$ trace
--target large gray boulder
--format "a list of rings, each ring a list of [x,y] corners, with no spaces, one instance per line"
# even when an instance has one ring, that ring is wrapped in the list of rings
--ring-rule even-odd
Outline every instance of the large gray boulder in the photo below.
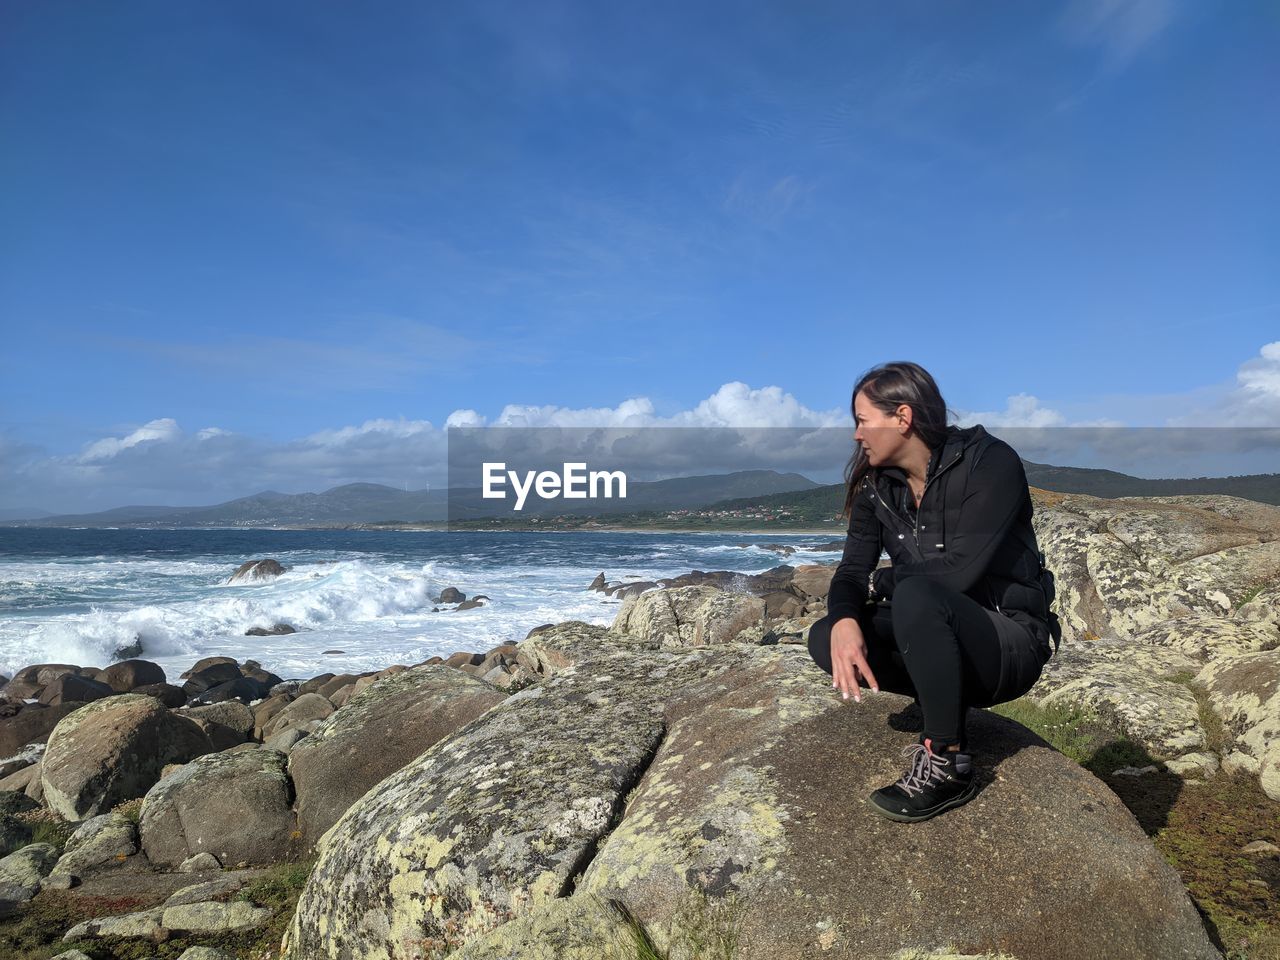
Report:
[[[1219,768],[1258,774],[1270,796],[1280,791],[1272,761],[1262,762],[1280,726],[1266,694],[1249,678],[1280,645],[1280,508],[1224,495],[1109,499],[1040,494],[1035,522],[1039,540],[1058,579],[1058,611],[1064,626],[1064,643],[1026,698],[1034,703],[1077,706],[1096,711],[1181,775],[1213,775]],[[1229,741],[1219,754],[1204,727],[1205,708],[1221,716]],[[1232,668],[1242,657],[1255,666]]]
[[[78,821],[104,813],[121,802],[143,796],[159,778],[166,764],[185,762],[211,750],[207,737],[193,721],[176,715],[151,696],[123,694],[85,705],[60,721],[51,734],[41,766],[41,782],[45,803],[65,819]]]
[[[613,633],[661,641],[666,646],[699,646],[734,642],[741,632],[760,622],[765,614],[765,600],[748,594],[725,591],[713,586],[695,585],[648,591],[625,599],[610,629]]]
[[[1065,643],[1044,668],[1039,679],[1024,699],[1039,706],[1079,706],[1093,711],[1160,759],[1174,759],[1187,755],[1200,755],[1206,748],[1207,736],[1200,719],[1198,700],[1186,682],[1200,670],[1200,663],[1178,650],[1111,639]]]
[[[317,860],[284,942],[285,957],[409,957],[418,949],[476,948],[511,921],[555,927],[553,901],[587,894],[625,906],[663,956],[689,960],[689,931],[708,942],[732,925],[742,960],[772,960],[829,955],[885,960],[903,948],[961,943],[973,954],[1002,948],[1020,959],[1218,957],[1185,890],[1124,806],[1106,786],[1017,724],[983,712],[972,727],[993,765],[976,800],[936,820],[903,828],[872,813],[861,798],[901,774],[899,752],[910,738],[889,722],[910,700],[884,693],[857,705],[842,702],[803,649],[730,644],[680,650],[571,622],[539,633],[520,646],[544,669],[544,683],[513,695],[391,776],[355,803],[320,841]],[[567,917],[585,913],[599,929],[618,931],[589,904],[565,905]]]
[[[295,821],[291,808],[293,797],[286,770],[286,756],[280,752],[264,749],[210,754],[194,759],[155,784],[144,799],[140,822],[142,848],[152,863],[174,869],[199,852],[213,854],[224,866],[242,863],[264,865],[287,859],[292,852]]]
[[[1087,635],[1127,639],[1165,620],[1196,615],[1211,617],[1234,616],[1260,589],[1280,584],[1280,508],[1224,496],[1194,496],[1105,499],[1071,494],[1036,512],[1035,523],[1039,542],[1057,578],[1059,612],[1067,640]]]
[[[390,675],[361,690],[289,752],[289,771],[296,792],[298,822],[305,843],[311,847],[355,801],[375,785],[422,754],[427,749],[504,700],[505,696],[484,682],[461,671],[441,666],[423,666]]]

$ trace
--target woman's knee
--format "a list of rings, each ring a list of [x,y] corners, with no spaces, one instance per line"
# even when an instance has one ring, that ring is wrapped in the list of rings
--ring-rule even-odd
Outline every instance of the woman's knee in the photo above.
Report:
[[[895,625],[901,622],[917,622],[921,619],[935,619],[948,616],[949,610],[947,589],[935,579],[925,576],[914,576],[906,579],[895,586],[892,606],[892,614]]]
[[[833,673],[830,646],[831,621],[829,617],[823,617],[810,626],[807,641],[809,653],[816,664],[829,673]]]

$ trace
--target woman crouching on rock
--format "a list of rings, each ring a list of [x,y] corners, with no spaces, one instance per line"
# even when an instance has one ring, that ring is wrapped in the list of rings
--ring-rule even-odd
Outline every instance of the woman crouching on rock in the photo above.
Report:
[[[892,361],[863,374],[853,391],[856,448],[846,470],[845,514],[850,520],[843,556],[830,584],[827,616],[810,627],[808,646],[813,659],[833,677],[833,685],[860,703],[860,685],[916,697],[925,721],[919,743],[906,748],[912,766],[899,780],[869,795],[874,811],[897,821],[922,821],[971,800],[978,788],[965,729],[966,710],[1013,700],[1030,690],[1051,655],[1048,598],[1040,582],[1041,561],[1032,524],[1032,502],[1018,453],[978,425],[963,429],[946,424],[946,405],[932,376],[916,363]],[[893,566],[876,569],[882,550],[887,552]]]

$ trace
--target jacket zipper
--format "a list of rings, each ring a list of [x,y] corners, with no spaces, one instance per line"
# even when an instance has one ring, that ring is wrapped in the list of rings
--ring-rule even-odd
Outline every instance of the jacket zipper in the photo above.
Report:
[[[935,479],[961,459],[964,450],[960,450],[955,457],[944,466],[935,471],[931,477],[927,478],[916,512],[916,517],[913,529],[913,536],[919,551],[919,539],[918,535],[919,519],[924,497],[927,492],[929,486]],[[889,513],[906,522],[906,518],[899,514],[886,503],[881,496],[877,486],[873,484],[872,488],[877,498]]]
[[[914,530],[914,536],[919,550],[919,521],[922,510],[924,498],[931,483],[946,470],[956,463],[962,456],[963,450],[961,450],[949,463],[937,470],[932,477],[927,478],[919,501],[917,506]]]

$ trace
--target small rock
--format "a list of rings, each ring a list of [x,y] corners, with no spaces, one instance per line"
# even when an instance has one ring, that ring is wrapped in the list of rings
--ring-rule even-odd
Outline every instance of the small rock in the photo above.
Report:
[[[175,708],[185,705],[187,698],[181,687],[167,683],[148,684],[134,688],[131,693],[150,696],[160,700],[166,707]]]
[[[322,720],[334,712],[334,706],[326,697],[317,693],[303,693],[300,697],[290,703],[263,725],[262,732],[264,739],[291,727],[298,727],[309,720]]]
[[[1193,752],[1165,762],[1166,768],[1172,772],[1181,776],[1193,775],[1206,777],[1215,774],[1219,768],[1218,758],[1213,754],[1201,752]]]
[[[213,704],[234,700],[238,700],[245,705],[263,700],[269,686],[254,678],[243,676],[213,686],[194,696],[192,702],[196,704]]]
[[[233,666],[238,666],[238,662],[233,658],[222,656],[214,656],[203,658],[195,663],[191,669],[179,675],[181,679],[186,679],[196,673],[216,664],[229,664]]]
[[[227,583],[247,582],[272,578],[283,574],[287,569],[274,559],[269,558],[260,560],[248,561],[242,564],[228,579]]]
[[[244,886],[246,881],[243,877],[233,875],[185,887],[177,891],[168,898],[163,905],[166,908],[175,906],[205,902],[240,889]]]
[[[322,652],[322,655],[345,655],[345,651],[341,650],[327,650]]]
[[[192,672],[183,685],[182,689],[188,697],[194,697],[210,689],[243,677],[238,664],[233,663],[216,663]]]
[[[1256,776],[1260,773],[1261,763],[1257,758],[1242,752],[1234,751],[1225,755],[1222,760],[1222,771],[1229,775],[1240,773]]]
[[[166,929],[179,934],[234,933],[262,926],[270,919],[271,913],[270,909],[256,907],[245,901],[235,901],[226,903],[210,902],[180,905],[163,908],[163,924]]]
[[[143,649],[140,635],[136,634],[133,642],[115,649],[113,653],[113,658],[121,661],[139,657],[141,656]]]
[[[51,959],[53,960],[91,960],[93,959],[81,951],[73,949],[59,954]]]
[[[26,902],[39,892],[41,880],[50,873],[58,859],[58,851],[53,845],[45,843],[30,844],[0,860],[0,901]]]
[[[221,951],[211,947],[205,946],[195,946],[188,948],[177,960],[235,960],[231,956]]]
[[[118,813],[112,812],[88,819],[79,826],[67,841],[63,853],[51,875],[83,876],[91,870],[119,862],[138,852],[138,827]]]
[[[1128,766],[1122,767],[1113,771],[1111,775],[1120,776],[1141,776],[1158,772],[1158,767],[1155,765],[1147,765],[1142,767]]]
[[[1280,853],[1280,847],[1274,844],[1264,840],[1254,840],[1244,846],[1241,850],[1242,853],[1253,855],[1270,855]]]
[[[64,941],[105,937],[138,938],[155,938],[160,932],[163,908],[155,908],[134,913],[88,920],[74,926],[62,937]]]
[[[325,672],[301,683],[297,689],[297,695],[300,696],[304,694],[316,692],[326,683],[333,679],[336,675],[330,672]]]
[[[434,603],[460,603],[466,600],[466,595],[454,587],[448,587],[443,590],[439,596],[435,599]]]
[[[166,676],[162,668],[150,661],[135,659],[129,659],[122,662],[109,665],[102,673],[99,679],[118,693],[130,692],[141,686],[147,686],[166,683]]]
[[[291,727],[266,738],[263,743],[264,747],[286,753],[290,751],[294,745],[307,736],[309,732],[297,727]]]
[[[221,865],[214,855],[207,852],[200,852],[182,862],[179,867],[179,872],[187,873],[202,872],[210,870],[221,870]]]
[[[252,710],[237,700],[232,699],[224,701],[195,706],[182,711],[183,715],[196,719],[207,721],[229,728],[239,734],[241,741],[251,736],[254,728],[254,716]]]
[[[285,623],[277,623],[268,628],[260,627],[253,627],[245,631],[245,636],[272,636],[292,634],[298,632],[293,626]]]

